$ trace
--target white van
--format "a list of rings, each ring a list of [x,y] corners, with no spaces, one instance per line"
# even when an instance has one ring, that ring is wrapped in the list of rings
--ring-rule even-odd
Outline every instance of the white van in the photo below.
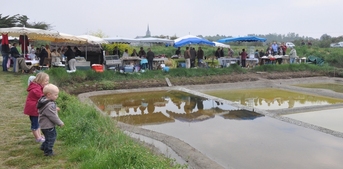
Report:
[[[337,44],[341,47],[343,47],[343,42],[338,42]]]
[[[288,47],[286,48],[295,47],[295,45],[291,42],[286,42],[286,44],[284,44]]]

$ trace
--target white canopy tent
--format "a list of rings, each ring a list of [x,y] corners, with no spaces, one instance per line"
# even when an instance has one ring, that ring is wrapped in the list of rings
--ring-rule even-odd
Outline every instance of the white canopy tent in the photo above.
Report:
[[[88,44],[96,45],[100,45],[99,46],[101,49],[101,44],[106,44],[110,43],[106,40],[105,40],[102,38],[90,35],[80,35],[76,37],[79,37],[87,39],[87,43],[85,53],[86,60],[88,57]],[[104,56],[104,52],[102,55]]]
[[[139,42],[144,43],[172,43],[175,41],[173,40],[160,38],[156,38],[151,37],[147,38],[139,38],[135,39]]]
[[[78,37],[87,39],[87,43],[90,44],[106,44],[110,43],[102,38],[90,35],[78,35],[80,36],[76,36]]]
[[[215,42],[215,47],[229,48],[230,48],[230,45],[225,44],[218,42],[213,41],[214,44]]]
[[[126,43],[139,42],[138,40],[133,38],[117,37],[108,37],[110,38],[105,38],[103,39],[109,42],[109,43],[113,43],[117,42],[122,43]]]

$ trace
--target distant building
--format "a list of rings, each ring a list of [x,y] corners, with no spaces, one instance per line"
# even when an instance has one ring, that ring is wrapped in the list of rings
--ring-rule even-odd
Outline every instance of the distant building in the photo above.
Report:
[[[146,35],[144,36],[138,36],[135,38],[144,38],[151,37],[151,33],[149,29],[149,24],[147,27]]]
[[[151,37],[151,34],[149,28],[149,24],[147,27],[146,36],[144,37]]]

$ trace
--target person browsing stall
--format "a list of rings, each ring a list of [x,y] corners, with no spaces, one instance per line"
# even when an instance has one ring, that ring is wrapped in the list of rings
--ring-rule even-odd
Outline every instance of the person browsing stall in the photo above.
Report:
[[[246,63],[247,53],[246,54],[245,49],[242,49],[242,50],[241,54],[240,52],[241,60],[242,67],[246,67]]]
[[[75,46],[74,49],[75,56],[80,57],[82,54],[80,50],[79,51],[78,47]]]
[[[75,55],[70,46],[67,46],[67,50],[64,54],[67,58],[67,62],[70,70],[72,71],[76,71],[76,65],[75,67],[76,62]]]
[[[153,52],[152,52],[150,48],[148,48],[147,57],[148,62],[149,70],[153,70],[153,60],[155,56]]]

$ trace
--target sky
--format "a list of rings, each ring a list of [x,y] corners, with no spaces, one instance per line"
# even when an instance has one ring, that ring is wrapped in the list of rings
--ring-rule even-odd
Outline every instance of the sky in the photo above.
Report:
[[[343,12],[343,0],[337,0],[234,0],[28,0],[22,0],[4,4],[0,6],[2,17],[9,15],[11,16],[16,14],[25,15],[29,18],[28,23],[39,22],[44,22],[50,24],[53,30],[74,35],[89,34],[100,31],[107,37],[119,37],[134,38],[137,36],[145,36],[148,25],[152,36],[177,36],[194,35],[211,36],[220,35],[237,37],[252,34],[282,34],[295,33],[307,37],[320,38],[323,34],[327,34],[333,37],[337,37],[343,35],[343,24],[342,20]]]

